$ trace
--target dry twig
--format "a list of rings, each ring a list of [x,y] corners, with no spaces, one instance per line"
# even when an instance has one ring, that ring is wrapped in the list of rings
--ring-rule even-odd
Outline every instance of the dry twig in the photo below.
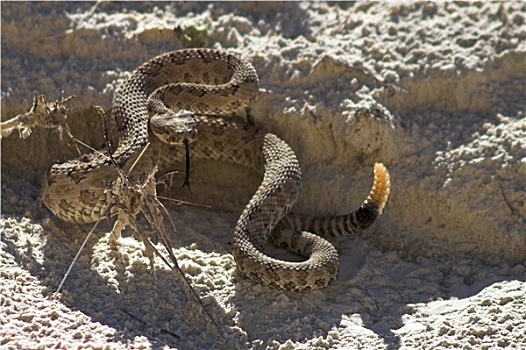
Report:
[[[146,152],[149,144],[144,148],[130,168],[127,173],[120,168],[112,156],[112,146],[109,140],[106,115],[101,107],[95,107],[103,120],[104,132],[109,157],[119,173],[118,177],[106,190],[108,204],[101,216],[92,229],[80,249],[83,248],[87,240],[103,217],[113,215],[117,216],[112,232],[113,237],[119,237],[123,229],[128,226],[136,233],[143,243],[153,271],[154,271],[154,253],[158,256],[168,267],[182,278],[185,292],[188,299],[195,299],[208,320],[212,323],[224,340],[226,340],[226,336],[203,304],[199,296],[195,291],[181,269],[172,250],[172,245],[169,239],[165,228],[163,215],[169,219],[172,229],[176,231],[175,225],[166,209],[157,196],[155,174],[157,170],[157,150]],[[139,213],[143,214],[150,226],[157,234],[162,244],[168,253],[168,260],[164,257],[145,234],[140,230],[136,217]],[[146,154],[153,162],[144,169],[142,164],[134,175],[132,181],[129,175],[133,172],[140,161],[150,162],[150,159],[140,160]],[[71,269],[80,254],[79,250],[59,287],[58,293]]]
[[[29,137],[34,127],[39,126],[46,128],[53,128],[58,130],[61,141],[63,140],[63,131],[65,130],[67,135],[70,140],[75,140],[66,121],[67,117],[65,103],[74,98],[74,96],[70,96],[66,98],[62,97],[54,102],[48,102],[45,96],[35,92],[32,107],[29,112],[19,115],[0,123],[1,137],[8,137],[14,130],[18,130],[20,137],[24,139]],[[80,155],[80,151],[75,143],[73,143],[77,149]]]

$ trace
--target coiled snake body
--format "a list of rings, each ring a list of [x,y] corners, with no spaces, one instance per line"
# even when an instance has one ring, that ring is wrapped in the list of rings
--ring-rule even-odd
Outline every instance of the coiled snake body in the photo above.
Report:
[[[201,117],[193,118],[190,114],[224,114],[246,107],[258,92],[258,79],[254,68],[248,63],[228,53],[210,49],[186,49],[158,56],[140,66],[122,85],[115,94],[110,127],[112,143],[117,146],[113,154],[114,161],[126,172],[148,142],[154,145],[152,160],[145,160],[129,174],[131,181],[138,181],[158,163],[160,169],[169,169],[172,163],[185,157],[181,146],[166,143],[183,139],[191,142],[198,135],[191,145],[193,158],[204,158],[236,163],[263,173],[263,181],[241,215],[235,228],[233,243],[233,254],[239,269],[254,281],[280,289],[302,291],[324,287],[336,278],[339,266],[338,254],[334,247],[320,236],[349,234],[367,228],[380,215],[389,195],[390,183],[388,171],[380,162],[375,164],[375,178],[369,196],[358,210],[346,215],[328,218],[315,218],[287,213],[298,197],[301,185],[301,170],[295,154],[287,144],[276,136],[251,126],[239,125],[219,118]],[[108,206],[108,198],[105,189],[120,175],[107,155],[96,153],[79,159],[51,166],[43,180],[42,197],[45,204],[56,216],[67,221],[86,223],[97,221]],[[307,257],[304,262],[287,262],[266,256],[263,248],[269,237],[278,245]],[[164,131],[161,124],[167,124],[177,131]],[[176,117],[172,111],[182,111]],[[159,123],[157,117],[165,117]]]

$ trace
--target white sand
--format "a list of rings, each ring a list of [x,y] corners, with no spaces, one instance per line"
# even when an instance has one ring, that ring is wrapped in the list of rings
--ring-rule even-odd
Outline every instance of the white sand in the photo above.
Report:
[[[231,251],[231,235],[237,217],[257,186],[260,177],[240,168],[217,163],[195,163],[193,175],[192,201],[213,206],[211,210],[184,205],[169,207],[178,229],[171,237],[181,266],[208,309],[226,331],[230,344],[224,345],[193,303],[185,298],[181,281],[158,260],[154,276],[138,240],[131,236],[109,244],[109,225],[105,223],[89,242],[66,283],[60,300],[50,299],[91,226],[60,223],[39,201],[40,178],[55,160],[75,158],[75,149],[60,141],[55,130],[36,129],[26,141],[14,134],[2,140],[2,198],[0,274],[0,348],[170,348],[189,349],[238,348],[271,349],[458,349],[526,349],[526,235],[525,4],[521,2],[488,3],[404,4],[365,3],[330,5],[323,3],[189,3],[185,4],[149,3],[2,3],[2,121],[29,109],[35,89],[51,98],[76,94],[69,120],[74,136],[100,149],[103,136],[93,104],[109,110],[115,87],[132,69],[157,54],[187,46],[226,48],[251,60],[260,75],[262,94],[249,113],[256,124],[280,136],[297,152],[305,175],[304,189],[295,211],[316,215],[337,215],[356,209],[367,194],[372,178],[372,163],[380,160],[390,168],[393,192],[383,216],[360,237],[342,238],[336,242],[343,263],[338,281],[326,289],[305,294],[285,293],[256,285],[236,271]]]

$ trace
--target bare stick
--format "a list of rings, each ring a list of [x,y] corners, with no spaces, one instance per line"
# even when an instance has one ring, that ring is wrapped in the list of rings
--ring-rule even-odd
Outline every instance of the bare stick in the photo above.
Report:
[[[213,208],[211,206],[197,203],[191,202],[175,199],[168,197],[157,195],[157,198],[174,202],[179,204],[183,204],[209,209]]]
[[[499,186],[500,188],[505,202],[510,209],[513,214],[514,212],[515,214],[516,210],[512,205],[510,201],[508,199],[505,193],[503,188],[502,183],[499,182]]]
[[[121,169],[113,158],[111,145],[108,132],[106,115],[101,107],[95,106],[103,121],[104,135],[106,139],[106,146],[108,150],[110,159],[118,171],[119,177],[115,182],[109,192],[111,199],[108,200],[114,203],[118,208],[117,218],[112,233],[117,235],[127,224],[139,236],[148,251],[155,253],[172,271],[179,273],[190,293],[204,312],[206,316],[213,324],[222,338],[226,341],[226,336],[203,304],[199,296],[190,283],[181,269],[173,253],[163,222],[163,216],[160,210],[160,207],[169,219],[175,232],[175,226],[166,209],[157,197],[156,190],[156,182],[153,174],[158,170],[155,164],[149,173],[145,173],[146,179],[144,183],[132,185],[126,173]],[[136,216],[140,210],[143,214],[152,228],[158,233],[162,243],[166,249],[170,260],[172,264],[169,263],[151,242],[139,229]],[[128,171],[128,175],[134,170],[136,165],[143,156],[150,143],[148,143],[142,150]],[[187,143],[187,173],[189,170],[189,149]],[[153,270],[153,257],[148,253],[149,258]],[[109,213],[110,205],[107,209]]]
[[[179,266],[177,261],[173,253],[169,239],[163,226],[162,230],[164,233],[161,237],[161,242],[165,247],[169,255],[170,259],[174,265],[177,270],[183,278],[188,286],[189,286],[192,293],[195,298],[208,317],[213,323],[222,338],[226,340],[226,337],[221,329],[214,319],[203,304],[199,296],[195,291],[186,277],[184,273]],[[155,199],[158,207],[162,209],[165,215],[169,220],[173,230],[176,232],[176,228],[174,223],[167,210],[163,204],[156,198]]]
[[[138,321],[144,325],[148,326],[152,328],[158,328],[156,327],[150,323],[148,323],[138,317],[127,311],[123,309],[121,309],[121,311]],[[180,339],[180,336],[168,330],[161,328],[158,329],[163,333],[169,334],[170,335],[176,338]]]
[[[54,102],[48,102],[44,95],[41,95],[35,92],[32,106],[29,112],[16,116],[4,122],[0,123],[0,138],[9,136],[15,130],[19,130],[19,136],[24,139],[30,136],[32,129],[37,126],[48,128],[54,128],[59,130],[60,139],[63,140],[63,131],[65,130],[69,138],[73,140],[74,138],[66,121],[67,117],[65,103],[74,98],[74,96],[70,96],[66,98],[62,97]],[[78,147],[74,144],[77,149],[80,155]]]
[[[74,258],[65,274],[56,291],[54,294],[54,297],[58,297],[58,294],[62,288],[63,285],[70,273],[74,265],[80,256],[80,255],[91,235],[94,232],[100,221],[100,220],[101,219],[97,220],[92,228],[84,240],[81,246],[77,252]]]

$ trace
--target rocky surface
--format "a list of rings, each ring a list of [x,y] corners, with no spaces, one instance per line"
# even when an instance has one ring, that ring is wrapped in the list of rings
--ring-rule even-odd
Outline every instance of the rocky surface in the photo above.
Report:
[[[159,260],[154,275],[139,240],[129,236],[113,243],[109,238],[110,225],[104,223],[91,238],[65,284],[60,300],[51,298],[91,226],[72,225],[58,222],[39,200],[40,181],[47,168],[56,161],[79,156],[74,147],[55,130],[37,128],[24,141],[15,134],[2,139],[2,198],[0,276],[1,345],[10,348],[157,348],[206,349],[224,347],[284,349],[341,348],[415,349],[420,348],[525,348],[526,234],[525,4],[521,2],[483,3],[238,3],[2,3],[2,121],[28,110],[35,90],[53,99],[75,94],[75,99],[69,102],[68,123],[74,136],[98,149],[103,145],[102,129],[94,105],[110,110],[114,89],[137,65],[158,54],[180,48],[201,46],[228,49],[252,61],[261,79],[261,95],[246,114],[255,124],[285,139],[297,153],[306,178],[301,198],[293,210],[313,215],[336,215],[356,209],[368,193],[374,161],[381,161],[391,170],[392,194],[382,217],[360,236],[337,240],[342,266],[338,281],[326,289],[306,294],[284,293],[256,285],[237,272],[229,249],[235,220],[257,186],[260,177],[235,166],[203,162],[194,164],[192,196],[184,194],[176,198],[212,206],[212,210],[186,205],[169,206],[178,231],[172,234],[174,252],[190,281],[228,336],[225,345],[183,292],[181,282]]]

